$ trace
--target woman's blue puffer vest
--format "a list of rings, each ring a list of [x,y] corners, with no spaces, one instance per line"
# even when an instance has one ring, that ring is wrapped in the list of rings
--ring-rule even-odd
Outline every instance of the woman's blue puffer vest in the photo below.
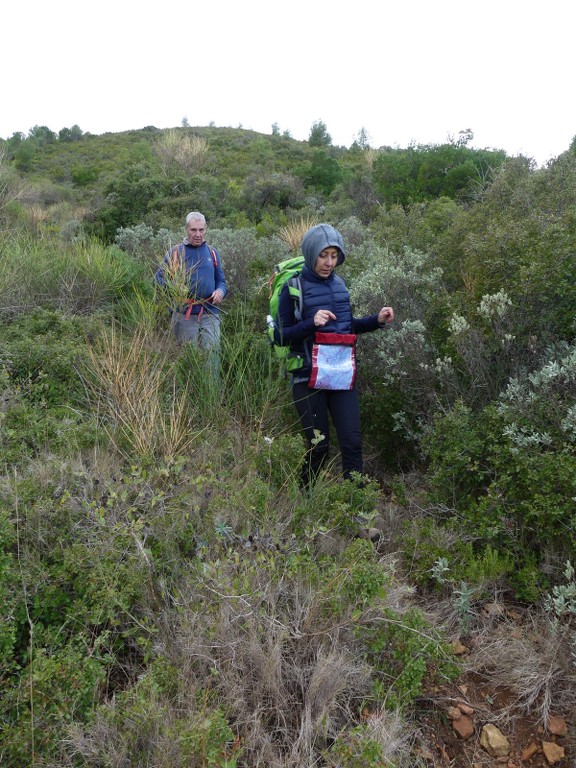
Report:
[[[329,309],[335,314],[337,319],[330,321],[317,331],[328,333],[351,334],[353,318],[350,303],[349,293],[342,278],[334,273],[328,278],[321,278],[304,266],[301,275],[301,287],[303,299],[303,319],[311,319],[319,309]],[[310,363],[313,338],[304,341],[301,350],[294,349],[294,351],[304,351],[305,365],[296,374],[299,380],[310,375]]]

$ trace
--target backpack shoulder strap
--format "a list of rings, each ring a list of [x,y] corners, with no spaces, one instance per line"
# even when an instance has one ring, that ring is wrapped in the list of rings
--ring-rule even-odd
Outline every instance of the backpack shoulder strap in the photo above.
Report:
[[[215,270],[218,266],[218,263],[216,251],[212,246],[208,245],[209,250],[212,256],[212,257],[213,262]]]
[[[184,252],[184,244],[185,243],[181,242],[172,249],[172,267],[175,271],[177,269],[179,264],[179,259],[182,264],[184,264],[183,254]]]
[[[298,274],[288,280],[288,288],[289,294],[295,305],[295,309],[294,309],[296,320],[300,322],[303,315],[303,295],[300,275]]]

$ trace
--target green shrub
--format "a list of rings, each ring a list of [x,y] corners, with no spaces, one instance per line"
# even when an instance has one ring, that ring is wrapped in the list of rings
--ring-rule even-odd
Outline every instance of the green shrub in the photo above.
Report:
[[[437,417],[422,444],[430,461],[428,473],[434,501],[456,510],[464,527],[481,543],[489,544],[503,554],[505,561],[510,556],[515,558],[519,571],[525,572],[524,587],[514,578],[524,595],[533,592],[538,579],[534,579],[533,560],[544,561],[552,555],[560,560],[568,556],[576,541],[572,535],[573,499],[576,494],[576,454],[574,450],[573,409],[574,387],[574,352],[569,348],[564,355],[549,362],[523,382],[512,380],[496,403],[475,414],[461,402],[449,412]]]
[[[40,239],[21,234],[2,232],[0,236],[0,313],[9,317],[27,313],[38,307],[64,310],[78,314],[91,313],[111,306],[133,291],[136,286],[149,284],[149,276],[143,264],[115,247],[104,247],[96,241],[86,242],[79,240],[64,244],[60,239]]]
[[[455,658],[441,636],[426,620],[422,613],[416,608],[411,608],[401,614],[388,607],[383,613],[381,619],[366,627],[359,628],[358,635],[366,649],[366,657],[375,670],[374,692],[377,701],[383,704],[388,710],[405,709],[412,707],[423,691],[424,687],[442,679],[453,679],[458,676],[460,670]]]
[[[79,318],[71,319],[57,311],[36,309],[27,314],[22,315],[0,330],[2,345],[0,353],[0,368],[8,373],[8,385],[17,390],[26,402],[49,408],[56,406],[79,406],[84,403],[84,388],[79,373],[79,362],[85,355],[84,337],[90,325]]]
[[[366,724],[361,724],[339,735],[330,749],[329,754],[329,765],[341,768],[378,768],[390,764],[384,757],[384,748],[380,741],[373,736],[370,726]]]
[[[346,576],[341,593],[351,605],[371,605],[377,597],[383,599],[386,595],[386,591],[391,585],[391,576],[374,555],[374,548],[371,542],[364,539],[358,539],[348,546],[342,554],[342,558],[339,564],[346,572]]]
[[[131,689],[118,693],[113,702],[95,710],[95,728],[70,740],[76,754],[82,756],[82,765],[95,768],[104,764],[120,764],[124,762],[133,766],[145,766],[161,764],[198,766],[198,768],[235,768],[242,751],[223,709],[218,706],[207,691],[185,689],[176,669],[162,656],[151,663],[147,672]]]
[[[309,495],[299,500],[294,519],[295,530],[300,533],[306,528],[313,529],[335,530],[341,534],[349,536],[357,533],[359,524],[366,526],[376,513],[376,506],[380,491],[377,482],[370,478],[358,475],[350,479],[345,479],[335,484],[328,474],[319,478],[310,490]]]
[[[300,464],[304,459],[306,448],[302,435],[281,434],[274,437],[264,436],[260,438],[255,459],[259,474],[276,490],[284,489],[289,490],[298,484],[300,477]]]
[[[100,645],[99,640],[77,631],[74,638],[67,644],[57,649],[48,649],[36,646],[36,637],[31,633],[26,655],[26,665],[22,675],[9,681],[4,678],[2,700],[0,707],[2,725],[0,729],[0,749],[4,761],[15,768],[24,768],[34,762],[38,754],[45,757],[57,755],[71,723],[89,718],[98,695],[98,691],[106,676],[106,652]]]
[[[91,323],[79,318],[67,318],[61,312],[36,309],[28,314],[20,315],[9,324],[0,329],[0,387],[4,393],[4,407],[0,413],[3,428],[0,437],[0,461],[15,463],[46,450],[63,455],[71,455],[76,451],[93,444],[99,438],[93,418],[86,410],[86,393],[80,373],[82,362],[86,357],[85,334],[89,331]]]
[[[16,639],[16,624],[14,619],[15,607],[17,599],[14,588],[15,578],[15,560],[14,555],[17,539],[14,523],[8,511],[0,508],[0,642],[0,670],[9,670],[14,662],[12,655]]]

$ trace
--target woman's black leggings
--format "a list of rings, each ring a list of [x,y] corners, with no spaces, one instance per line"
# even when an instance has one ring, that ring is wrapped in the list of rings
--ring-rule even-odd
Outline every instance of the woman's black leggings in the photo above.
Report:
[[[332,418],[341,452],[343,476],[348,478],[353,471],[363,473],[359,401],[356,387],[350,390],[315,390],[309,388],[307,382],[293,384],[293,398],[308,444],[308,450],[302,470],[302,484],[307,487],[314,479],[329,457],[329,429],[328,414]]]

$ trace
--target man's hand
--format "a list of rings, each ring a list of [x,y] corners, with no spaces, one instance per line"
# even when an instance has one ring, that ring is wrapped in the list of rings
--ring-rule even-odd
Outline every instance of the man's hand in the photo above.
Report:
[[[217,305],[221,303],[224,297],[224,295],[222,291],[218,289],[217,289],[208,297],[208,301],[213,304]]]

